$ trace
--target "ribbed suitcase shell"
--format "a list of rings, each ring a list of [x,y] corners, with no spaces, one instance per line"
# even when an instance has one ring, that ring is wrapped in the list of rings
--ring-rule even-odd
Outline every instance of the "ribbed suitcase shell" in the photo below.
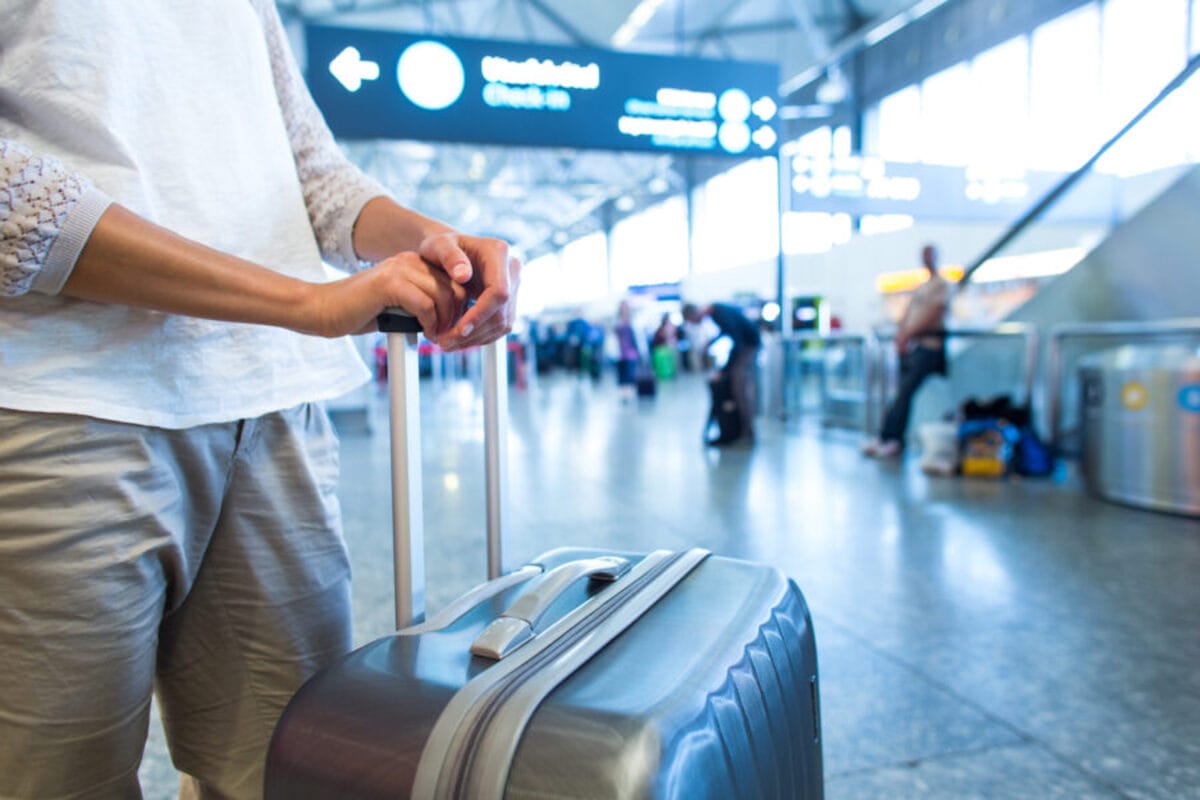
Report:
[[[711,555],[642,617],[554,690],[543,702],[524,731],[510,769],[505,797],[514,800],[557,798],[722,798],[822,798],[823,785],[815,643],[805,602],[797,586],[773,568]],[[267,764],[266,797],[271,800],[407,798],[426,739],[442,710],[461,685],[492,663],[469,655],[468,649],[477,634],[522,592],[519,586],[485,602],[444,630],[412,636],[390,636],[364,646],[310,681],[295,697],[278,725]],[[548,569],[574,559],[597,555],[596,551],[562,549],[536,560]],[[584,601],[594,589],[580,583],[555,606],[558,617]]]

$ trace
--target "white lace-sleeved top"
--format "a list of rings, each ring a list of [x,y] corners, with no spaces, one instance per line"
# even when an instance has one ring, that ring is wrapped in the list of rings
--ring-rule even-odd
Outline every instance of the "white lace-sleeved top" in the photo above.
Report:
[[[364,381],[368,374],[348,341],[320,339],[266,326],[218,322],[66,298],[59,293],[98,218],[113,201],[189,238],[307,281],[327,280],[322,260],[344,268],[359,268],[351,242],[352,225],[365,202],[385,191],[344,159],[303,85],[272,0],[0,0],[0,186],[0,408],[72,414],[171,428],[234,420],[340,395]]]

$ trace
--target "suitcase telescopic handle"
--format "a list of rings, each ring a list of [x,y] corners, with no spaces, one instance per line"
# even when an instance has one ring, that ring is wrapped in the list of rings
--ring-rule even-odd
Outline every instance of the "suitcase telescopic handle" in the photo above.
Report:
[[[416,334],[422,331],[421,325],[415,316],[400,307],[389,307],[377,316],[377,322],[380,332],[389,333],[401,333]]]
[[[502,659],[533,638],[539,623],[546,613],[570,586],[584,578],[604,582],[614,582],[627,573],[632,565],[627,559],[614,556],[602,556],[594,558],[581,559],[561,565],[535,579],[526,592],[515,601],[504,614],[492,621],[477,638],[470,648],[471,654],[495,660]]]
[[[388,343],[393,519],[393,542],[396,624],[398,629],[423,621],[425,612],[424,543],[421,473],[419,379],[417,348],[421,326],[415,317],[402,308],[387,308],[377,318],[379,330],[388,334]],[[506,341],[502,338],[483,347],[483,392],[485,448],[487,578],[494,579],[503,573],[502,538],[504,529],[507,396],[507,354]]]

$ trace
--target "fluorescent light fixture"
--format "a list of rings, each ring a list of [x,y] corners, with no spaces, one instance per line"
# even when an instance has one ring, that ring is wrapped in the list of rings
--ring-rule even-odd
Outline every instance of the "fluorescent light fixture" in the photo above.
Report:
[[[815,93],[815,97],[818,103],[828,105],[836,105],[845,101],[849,95],[850,91],[847,81],[840,69],[832,66],[827,72],[826,78],[818,86]]]
[[[629,44],[657,12],[661,6],[665,4],[666,0],[643,0],[635,7],[626,20],[612,36],[611,42],[614,47],[623,47]]]

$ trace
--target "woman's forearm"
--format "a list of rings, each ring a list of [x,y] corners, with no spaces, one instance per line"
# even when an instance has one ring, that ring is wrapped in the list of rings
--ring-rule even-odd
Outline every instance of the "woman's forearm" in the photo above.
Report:
[[[355,223],[353,231],[353,244],[358,257],[365,261],[377,262],[403,251],[417,251],[422,243],[430,236],[452,232],[451,227],[403,207],[390,198],[381,196],[372,199],[365,204]]]
[[[394,253],[371,268],[336,281],[314,283],[294,278],[184,238],[115,204],[100,218],[64,286],[63,295],[99,302],[114,303],[215,320],[270,325],[310,334],[332,337],[374,330],[376,316],[386,307],[402,307],[416,315],[426,335],[439,341],[461,316],[467,299],[466,289],[453,283],[440,266],[432,265],[410,250]],[[448,338],[442,345],[451,349],[462,343]]]
[[[315,320],[306,320],[304,313],[313,285],[185,238],[155,224],[118,205],[113,205],[103,214],[84,247],[62,291],[64,295],[98,302],[113,303],[218,320],[274,325],[308,333],[316,333]]]

